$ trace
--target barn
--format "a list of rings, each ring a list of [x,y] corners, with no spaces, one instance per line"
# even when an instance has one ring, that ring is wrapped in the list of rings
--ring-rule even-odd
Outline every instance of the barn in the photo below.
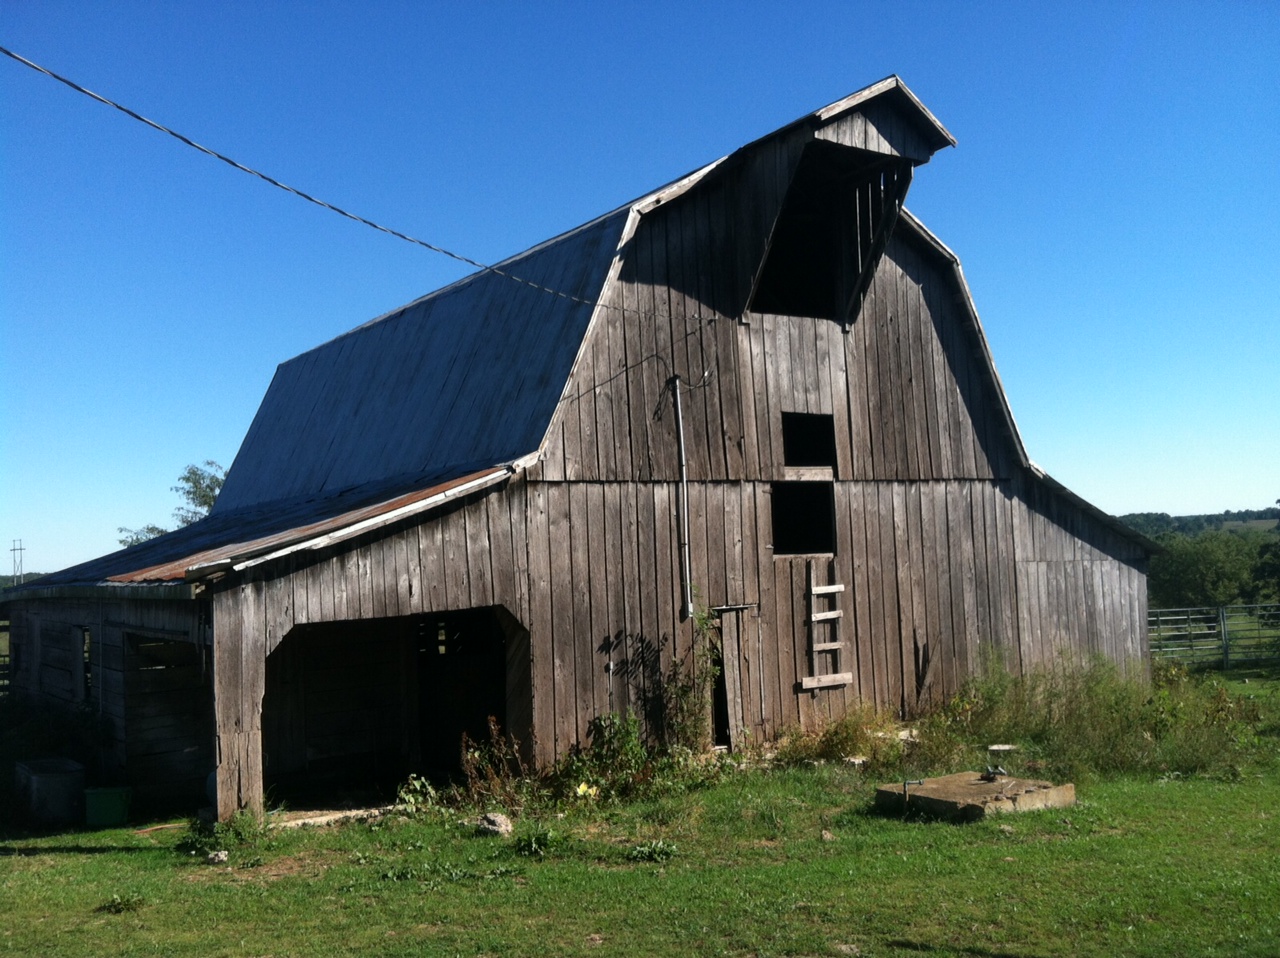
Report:
[[[112,728],[103,766],[143,790],[197,795],[215,768],[218,815],[262,807],[264,788],[343,780],[393,781],[412,770],[445,774],[456,765],[462,734],[483,738],[490,715],[544,768],[584,741],[594,716],[644,709],[656,681],[690,650],[696,620],[718,623],[716,741],[732,748],[796,725],[814,727],[866,702],[910,716],[952,694],[983,661],[997,661],[1013,672],[1102,654],[1126,668],[1145,668],[1146,565],[1152,544],[1062,487],[1031,462],[1015,425],[956,256],[903,206],[915,170],[955,140],[897,77],[886,78],[597,219],[356,328],[280,365],[208,519],[6,593],[18,693],[89,706]]]

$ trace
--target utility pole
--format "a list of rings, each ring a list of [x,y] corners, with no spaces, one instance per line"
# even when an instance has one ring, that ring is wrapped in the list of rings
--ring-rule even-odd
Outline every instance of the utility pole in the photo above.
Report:
[[[11,551],[13,555],[13,585],[21,585],[24,576],[23,565],[23,557],[22,553],[25,551],[21,539],[14,539]]]

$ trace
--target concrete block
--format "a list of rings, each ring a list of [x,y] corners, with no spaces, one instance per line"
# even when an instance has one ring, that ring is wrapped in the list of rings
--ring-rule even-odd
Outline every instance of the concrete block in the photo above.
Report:
[[[876,808],[886,813],[902,814],[906,810],[944,818],[971,821],[983,818],[987,814],[1029,811],[1038,809],[1070,807],[1075,804],[1075,789],[1072,783],[1058,785],[1045,781],[1024,779],[1011,776],[999,776],[993,781],[984,781],[979,772],[964,772],[930,779],[916,784],[891,783],[878,786],[875,797]]]

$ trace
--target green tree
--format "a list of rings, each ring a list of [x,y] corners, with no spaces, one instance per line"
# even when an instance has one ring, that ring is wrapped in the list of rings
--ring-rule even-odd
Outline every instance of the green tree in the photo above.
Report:
[[[177,484],[170,489],[179,494],[186,504],[175,509],[173,515],[179,526],[189,525],[207,516],[211,511],[225,480],[226,471],[214,460],[206,460],[202,467],[192,464],[188,465],[180,476]]]
[[[1254,575],[1258,601],[1268,602],[1280,602],[1280,524],[1272,530],[1269,540],[1260,549]],[[1279,499],[1276,506],[1280,506]]]
[[[179,527],[189,525],[203,518],[209,514],[224,483],[226,472],[216,461],[206,460],[203,465],[190,464],[184,469],[172,491],[178,493],[184,503],[173,510],[173,516]],[[129,547],[167,533],[168,529],[151,524],[134,529],[119,526],[118,531],[121,535],[119,542],[123,547]]]
[[[1162,536],[1158,540],[1165,551],[1152,558],[1148,580],[1151,606],[1157,608],[1213,607],[1231,604],[1252,598],[1256,592],[1254,574],[1264,536],[1258,533],[1226,531],[1214,529],[1192,536],[1176,532]]]
[[[127,548],[161,535],[166,534],[169,530],[153,524],[148,524],[135,529],[124,527],[118,527],[118,531],[121,535],[118,540],[120,545]]]

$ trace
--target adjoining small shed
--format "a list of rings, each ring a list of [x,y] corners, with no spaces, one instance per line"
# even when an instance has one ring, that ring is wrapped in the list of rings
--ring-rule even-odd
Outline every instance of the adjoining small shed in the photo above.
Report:
[[[655,681],[690,647],[695,602],[717,612],[720,636],[719,732],[728,745],[826,721],[865,701],[909,715],[945,700],[988,658],[1014,671],[1101,654],[1128,668],[1145,668],[1146,564],[1151,544],[1055,483],[1028,459],[955,255],[902,206],[915,170],[954,139],[897,77],[887,78],[585,225],[357,328],[280,366],[208,520],[7,594],[18,660],[14,686],[27,694],[78,700],[85,631],[104,657],[88,700],[116,720],[115,762],[140,788],[159,784],[149,753],[196,775],[215,766],[219,815],[261,806],[264,782],[386,778],[455,767],[461,735],[483,736],[491,715],[543,767],[582,743],[594,716],[644,708]]]

